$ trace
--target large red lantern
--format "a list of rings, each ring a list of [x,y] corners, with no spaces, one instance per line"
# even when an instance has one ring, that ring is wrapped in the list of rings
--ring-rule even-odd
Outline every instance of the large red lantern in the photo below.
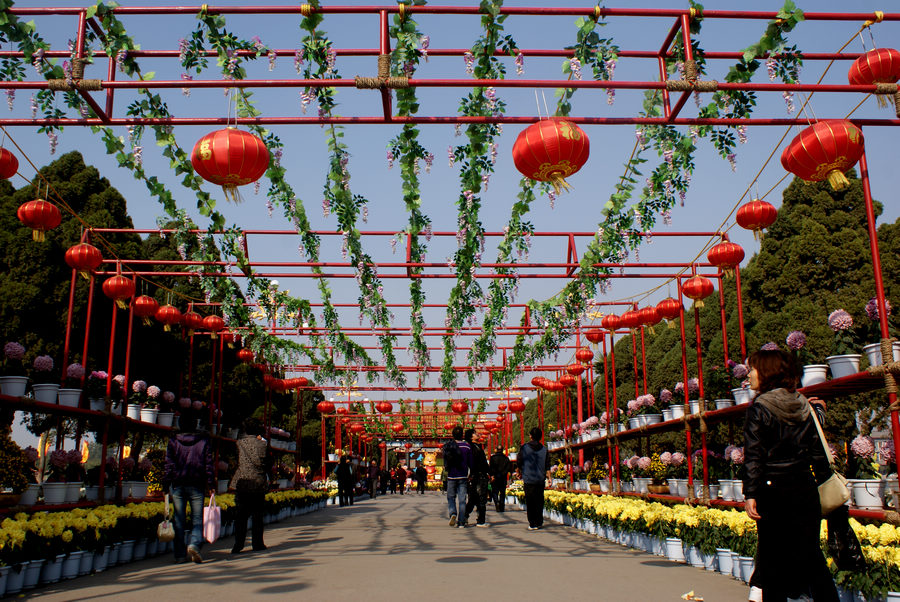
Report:
[[[143,323],[148,327],[151,323],[150,318],[155,317],[156,313],[159,308],[159,303],[152,297],[145,295],[141,295],[134,299],[133,311],[136,316],[143,319]]]
[[[900,78],[900,51],[890,48],[882,48],[869,51],[855,61],[851,66],[848,72],[848,82],[853,85],[868,85],[884,83],[895,84]],[[878,105],[884,107],[889,105],[883,94],[876,94]]]
[[[242,201],[237,187],[254,182],[264,175],[269,165],[269,153],[263,141],[250,133],[231,127],[215,131],[201,138],[195,145],[192,153],[191,162],[198,174],[206,180],[223,188],[226,198],[236,203]]]
[[[656,307],[652,305],[641,309],[638,312],[642,324],[646,325],[650,334],[655,334],[653,327],[661,321],[662,317]]]
[[[774,223],[777,217],[777,210],[772,204],[758,199],[754,199],[740,207],[736,215],[736,220],[739,226],[745,229],[752,230],[754,234],[754,238],[757,238],[762,229],[766,229]]]
[[[37,199],[25,203],[20,206],[17,211],[17,217],[25,226],[31,228],[33,240],[37,242],[43,242],[45,239],[45,231],[54,229],[61,224],[61,215],[59,210],[54,204],[42,199]]]
[[[576,385],[577,381],[576,377],[572,375],[567,373],[560,376],[559,379],[559,383],[554,383],[562,385],[558,389],[551,387],[550,390],[561,390],[564,388],[572,387]]]
[[[498,405],[498,411],[502,412],[506,411],[507,407],[507,405],[503,403],[502,403]]]
[[[456,424],[456,423],[447,421],[449,422],[445,422],[443,426],[445,430],[449,432],[453,430],[455,428]]]
[[[524,402],[520,400],[512,400],[509,404],[509,411],[518,414],[524,412],[525,408]]]
[[[601,327],[613,332],[621,325],[621,321],[620,317],[614,314],[610,314],[605,316],[601,319]]]
[[[5,148],[0,148],[0,178],[4,179],[8,179],[15,175],[18,171],[19,163],[15,155]]]
[[[396,422],[391,427],[394,433],[399,433],[403,431],[404,430],[404,426],[401,422]]]
[[[203,327],[210,331],[212,340],[217,338],[217,333],[225,328],[225,324],[224,319],[216,315],[211,315],[203,318]]]
[[[656,307],[658,312],[661,317],[667,320],[668,324],[668,328],[675,328],[674,320],[680,317],[682,309],[682,305],[679,300],[669,297],[659,302]]]
[[[548,118],[528,127],[521,132],[514,143],[512,152],[515,167],[527,177],[533,180],[551,183],[558,194],[562,190],[571,188],[564,179],[577,172],[588,160],[590,150],[588,136],[579,126],[567,120],[558,118]]]
[[[101,265],[103,260],[101,252],[97,248],[90,244],[86,243],[79,243],[69,248],[65,254],[65,261],[71,268],[76,270],[86,279],[90,277],[89,273],[97,268]]]
[[[531,380],[531,384],[535,387],[538,388],[542,388],[543,377],[537,376]]]
[[[635,329],[641,327],[641,318],[639,312],[634,310],[628,310],[620,318],[619,326],[630,329]]]
[[[164,331],[170,331],[172,326],[180,323],[182,318],[181,311],[171,305],[164,305],[158,309],[155,315],[156,320],[164,325]]]
[[[589,330],[585,332],[585,338],[596,347],[597,344],[601,341],[604,336],[602,330],[595,328]]]
[[[566,369],[569,374],[576,377],[581,375],[584,371],[584,366],[579,363],[574,363],[569,365],[568,365]]]
[[[694,300],[697,308],[705,306],[702,300],[712,294],[714,290],[714,286],[710,280],[702,276],[695,275],[688,279],[682,286],[682,291],[684,295]]]
[[[781,162],[784,168],[804,180],[817,182],[827,179],[833,190],[839,191],[850,185],[843,173],[856,164],[864,149],[864,138],[861,130],[851,122],[846,120],[822,120],[801,131],[784,150],[781,156]]]
[[[107,279],[103,283],[102,288],[105,295],[115,301],[116,305],[121,309],[126,309],[127,305],[126,300],[131,298],[135,292],[135,285],[134,280],[118,273],[118,274]]]
[[[249,363],[253,361],[254,357],[253,351],[247,348],[243,348],[237,351],[237,359],[244,363]]]
[[[188,311],[182,315],[182,324],[187,330],[189,335],[195,331],[203,328],[203,316],[193,311]]]
[[[335,410],[335,405],[332,401],[324,400],[317,404],[317,409],[319,413],[324,414],[332,414]],[[356,424],[352,426],[357,426]]]
[[[344,406],[340,406],[336,408],[336,412],[338,415],[345,416],[349,413],[349,409]],[[342,419],[342,424],[344,424],[350,420],[348,419]]]
[[[375,408],[378,412],[384,414],[391,413],[393,409],[393,405],[389,402],[384,401],[376,403]]]
[[[744,250],[741,246],[729,241],[723,241],[710,249],[706,255],[710,263],[724,271],[726,275],[730,274],[741,262],[745,256]]]
[[[239,343],[242,339],[241,335],[229,330],[225,330],[221,335],[224,343],[225,343],[230,347],[228,348],[233,348],[235,343]]]
[[[585,347],[580,347],[576,352],[576,359],[580,362],[584,364],[588,364],[593,360],[594,354],[589,348]]]
[[[349,429],[352,433],[359,434],[364,432],[365,428],[363,424],[359,423],[352,423],[354,424],[350,425]]]
[[[451,405],[451,409],[453,413],[460,414],[465,414],[468,410],[468,404],[464,401],[454,401]]]
[[[412,444],[408,442],[404,444],[404,446],[407,451],[411,449],[412,448]],[[432,466],[431,468],[433,468]]]
[[[378,444],[378,447],[382,450],[386,449],[387,446],[385,442],[384,443],[383,441]]]

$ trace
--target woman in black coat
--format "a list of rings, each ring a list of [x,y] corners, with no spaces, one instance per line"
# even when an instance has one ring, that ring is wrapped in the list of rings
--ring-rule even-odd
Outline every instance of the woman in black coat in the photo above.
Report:
[[[819,544],[821,516],[817,485],[832,475],[813,418],[809,400],[796,391],[800,372],[792,355],[782,350],[762,350],[750,356],[750,387],[760,393],[747,411],[745,422],[745,475],[743,490],[746,500],[745,508],[749,517],[757,521],[758,541],[756,580],[761,584],[764,602],[807,598],[819,602],[837,602],[838,596]]]

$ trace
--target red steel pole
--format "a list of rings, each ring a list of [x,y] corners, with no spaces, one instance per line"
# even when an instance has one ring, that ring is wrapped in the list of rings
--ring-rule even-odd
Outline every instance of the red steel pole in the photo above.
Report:
[[[107,380],[106,395],[109,396],[111,392],[111,388],[113,369],[113,359],[115,343],[116,324],[117,316],[117,308],[114,301],[112,304],[112,313],[110,329],[110,338],[108,354],[108,367],[107,372],[109,376]],[[125,384],[127,388],[127,380]],[[128,394],[123,392],[126,396]]]
[[[686,415],[690,413],[690,409],[688,401],[688,375],[685,322],[684,315],[684,307],[682,286],[680,278],[676,279],[678,298],[681,309],[679,315],[681,346],[683,380],[684,412]],[[686,422],[685,425],[686,447],[686,453],[688,465],[688,496],[691,497],[693,493],[693,469],[692,446],[690,424]]]
[[[68,307],[66,325],[66,329],[63,354],[61,364],[61,380],[64,384],[70,347],[71,333],[72,328],[77,271],[73,267],[71,277]]]
[[[94,288],[95,279],[92,273],[89,280],[88,300],[86,317],[85,322],[85,330],[82,353],[81,362],[85,370],[85,375],[82,377],[81,382],[82,388],[87,375],[88,355],[88,347],[91,325],[91,317],[93,308]],[[63,369],[64,371],[67,367],[65,365]]]

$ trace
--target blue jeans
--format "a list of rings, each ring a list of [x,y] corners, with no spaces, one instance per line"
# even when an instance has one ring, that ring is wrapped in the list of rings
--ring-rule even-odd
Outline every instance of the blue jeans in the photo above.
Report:
[[[197,487],[182,485],[173,485],[170,492],[172,496],[174,513],[173,522],[175,537],[173,544],[175,560],[186,558],[185,532],[187,503],[191,506],[191,533],[188,545],[193,545],[199,550],[203,543],[203,535],[202,531],[203,523],[204,490]]]
[[[457,524],[462,525],[466,524],[465,515],[466,517],[465,508],[467,499],[468,479],[464,478],[460,479],[455,479],[447,478],[447,495],[449,515],[457,515]]]

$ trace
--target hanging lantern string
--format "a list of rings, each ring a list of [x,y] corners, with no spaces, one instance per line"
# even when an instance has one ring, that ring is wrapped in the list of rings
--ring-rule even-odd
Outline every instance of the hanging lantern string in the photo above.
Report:
[[[108,253],[112,258],[121,261],[114,245],[100,234],[93,232],[93,226],[86,221],[63,199],[61,194],[53,187],[51,183],[37,167],[28,155],[9,133],[5,127],[0,124],[0,129],[3,133],[4,139],[8,138],[11,143],[34,170],[39,179],[38,190],[39,194],[41,182],[46,184],[48,201],[52,195],[54,202],[64,209],[81,224],[82,228],[92,232],[92,241],[96,240]],[[134,276],[138,279],[144,280],[151,285],[168,292],[188,301],[195,301],[200,302],[204,299],[192,297],[176,291],[171,288],[142,276]],[[18,173],[27,183],[32,182],[22,174]]]

